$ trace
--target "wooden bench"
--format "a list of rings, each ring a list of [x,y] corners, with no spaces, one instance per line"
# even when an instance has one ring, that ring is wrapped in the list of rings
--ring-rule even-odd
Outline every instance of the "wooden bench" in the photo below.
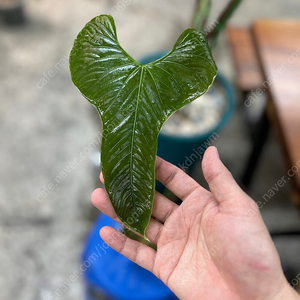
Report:
[[[293,190],[292,195],[293,200],[300,210],[300,81],[300,21],[257,20],[253,26],[253,34],[258,55],[264,78],[264,88],[269,93],[268,112],[268,116],[273,128],[276,130],[285,157],[287,169],[286,178],[291,181]]]
[[[243,184],[248,188],[264,144],[267,138],[269,129],[269,119],[278,134],[279,141],[285,155],[287,170],[286,179],[292,183],[292,198],[300,212],[300,86],[299,82],[300,68],[300,22],[294,21],[283,21],[257,20],[251,29],[228,27],[227,34],[231,48],[237,76],[237,87],[246,94],[253,90],[260,89],[268,94],[268,101],[267,108],[258,124],[259,130],[253,145],[242,180]]]
[[[262,76],[254,45],[252,36],[250,30],[246,28],[233,27],[229,27],[226,32],[230,45],[235,66],[236,72],[236,83],[238,88],[245,93],[247,93],[254,89],[261,87],[263,80],[263,76]]]
[[[263,83],[263,77],[257,56],[252,34],[250,28],[228,27],[226,31],[231,51],[236,73],[236,84],[239,90],[243,92],[243,97],[244,105],[248,100],[249,93],[254,92],[259,88],[261,88]],[[248,155],[246,164],[243,171],[240,182],[244,188],[249,188],[261,155],[262,150],[267,139],[270,126],[265,110],[254,128],[251,127],[249,122],[249,132],[252,139],[252,146]]]

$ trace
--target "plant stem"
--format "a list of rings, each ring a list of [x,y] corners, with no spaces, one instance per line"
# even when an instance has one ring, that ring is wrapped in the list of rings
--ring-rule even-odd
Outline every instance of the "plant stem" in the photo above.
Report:
[[[193,16],[192,25],[191,23],[192,28],[194,28],[203,31],[206,25],[210,12],[211,0],[197,0],[195,4],[195,12]]]
[[[217,38],[220,33],[225,27],[228,21],[234,12],[241,2],[243,0],[231,0],[223,11],[220,15],[218,19],[218,24],[212,31],[208,33],[207,37],[210,41],[210,43],[211,47],[215,46]]]

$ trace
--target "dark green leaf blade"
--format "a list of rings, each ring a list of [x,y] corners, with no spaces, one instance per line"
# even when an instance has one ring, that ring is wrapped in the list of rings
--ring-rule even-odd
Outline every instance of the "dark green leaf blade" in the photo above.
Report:
[[[96,107],[101,117],[103,125],[103,133],[101,151],[101,162],[105,183],[105,187],[117,215],[124,224],[131,229],[143,235],[151,217],[155,186],[155,163],[158,134],[164,122],[177,110],[205,93],[211,85],[217,73],[217,69],[212,57],[204,35],[200,32],[192,29],[184,31],[169,54],[153,63],[142,65],[129,56],[118,43],[114,22],[112,16],[102,15],[90,21],[79,34],[74,44],[70,57],[70,68],[73,82],[88,101]]]

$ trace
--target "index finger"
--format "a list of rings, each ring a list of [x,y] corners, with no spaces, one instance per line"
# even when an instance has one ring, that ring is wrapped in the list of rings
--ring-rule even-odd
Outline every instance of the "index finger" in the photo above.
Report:
[[[189,196],[193,194],[210,193],[201,186],[181,169],[168,162],[157,156],[156,159],[155,172],[157,180],[158,180],[167,188],[179,198],[183,201]]]

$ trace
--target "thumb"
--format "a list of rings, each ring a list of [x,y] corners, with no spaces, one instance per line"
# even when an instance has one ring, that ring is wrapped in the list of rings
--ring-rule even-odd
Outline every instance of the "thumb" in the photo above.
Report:
[[[223,204],[234,204],[234,207],[240,206],[242,204],[249,204],[250,199],[242,190],[238,185],[231,174],[221,161],[216,147],[209,147],[206,151],[203,159],[202,166],[204,176],[209,186],[211,192],[214,196],[218,203]]]

